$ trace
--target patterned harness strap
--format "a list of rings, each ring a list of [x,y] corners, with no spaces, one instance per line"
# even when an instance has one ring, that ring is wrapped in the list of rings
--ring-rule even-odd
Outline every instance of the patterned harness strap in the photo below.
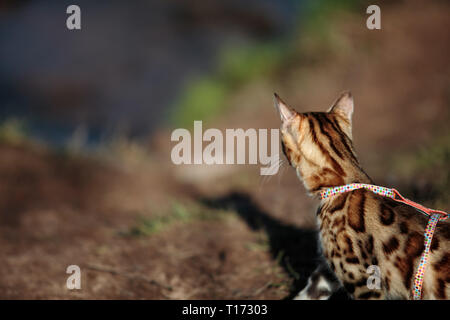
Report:
[[[448,218],[448,213],[441,211],[427,208],[404,197],[395,189],[388,188],[369,184],[355,183],[351,184],[324,189],[320,193],[321,200],[333,196],[337,194],[344,193],[363,188],[371,191],[379,195],[390,198],[396,201],[404,203],[417,209],[424,214],[430,217],[424,234],[425,240],[425,245],[424,250],[422,253],[419,265],[415,275],[413,292],[412,292],[414,300],[420,300],[422,295],[422,290],[425,270],[429,257],[429,253],[434,232],[438,222]]]

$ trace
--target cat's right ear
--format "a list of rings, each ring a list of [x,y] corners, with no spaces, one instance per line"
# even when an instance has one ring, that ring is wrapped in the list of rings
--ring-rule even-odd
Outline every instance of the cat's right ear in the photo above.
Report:
[[[274,93],[274,104],[280,115],[280,117],[283,122],[294,118],[296,114],[296,112],[288,106],[287,105],[278,95],[279,94]]]
[[[349,121],[351,125],[354,106],[354,104],[352,94],[348,91],[342,93],[341,94],[330,109],[329,112],[335,113],[339,114]]]

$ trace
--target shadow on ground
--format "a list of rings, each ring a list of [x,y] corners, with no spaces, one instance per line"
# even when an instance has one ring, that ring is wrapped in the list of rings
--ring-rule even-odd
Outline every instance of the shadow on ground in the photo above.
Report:
[[[272,217],[267,213],[261,210],[253,201],[248,194],[237,192],[232,192],[227,195],[213,198],[201,198],[200,201],[205,205],[214,209],[234,210],[247,224],[253,231],[264,230],[268,236],[271,254],[291,277],[293,281],[289,295],[284,299],[292,299],[306,285],[308,277],[314,270],[321,259],[319,254],[317,236],[316,230],[303,229],[290,225],[288,225]],[[344,299],[348,298],[344,291],[339,291],[330,298],[335,299]]]

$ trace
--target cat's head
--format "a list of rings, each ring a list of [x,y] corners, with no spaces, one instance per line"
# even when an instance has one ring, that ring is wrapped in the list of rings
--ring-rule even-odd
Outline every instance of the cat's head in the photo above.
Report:
[[[351,93],[343,92],[327,112],[315,112],[299,113],[285,103],[275,93],[275,105],[281,117],[281,139],[283,151],[290,164],[294,167],[310,193],[319,190],[320,188],[344,184],[352,169],[359,166],[352,146],[352,116],[354,104]]]

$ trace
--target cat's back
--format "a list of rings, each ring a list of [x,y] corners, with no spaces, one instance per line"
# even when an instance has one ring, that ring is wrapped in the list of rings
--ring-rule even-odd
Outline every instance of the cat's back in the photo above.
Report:
[[[414,284],[414,279],[425,245],[425,231],[430,217],[412,207],[367,191],[365,192],[366,202],[365,212],[367,223],[367,233],[373,234],[376,258],[384,275],[384,280],[388,290],[395,296],[400,294],[405,298],[411,294]],[[439,222],[433,235],[427,266],[425,270],[422,295],[423,299],[450,299],[450,224],[447,219]]]

